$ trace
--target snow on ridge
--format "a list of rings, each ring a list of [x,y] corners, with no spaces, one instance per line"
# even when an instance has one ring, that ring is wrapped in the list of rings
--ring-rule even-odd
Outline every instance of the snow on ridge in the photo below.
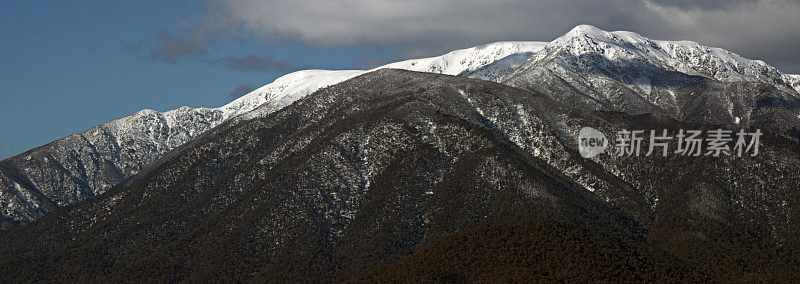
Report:
[[[388,68],[453,75],[466,74],[487,65],[513,54],[537,52],[545,46],[546,42],[529,42],[518,41],[514,42],[497,42],[464,49],[456,50],[440,56],[426,58],[406,60],[388,64],[369,70],[306,70],[298,71],[282,76],[271,83],[261,87],[217,109],[223,113],[226,119],[246,113],[267,102],[276,103],[276,108],[282,108],[303,97],[321,88],[339,83],[362,74],[384,68]]]
[[[315,69],[297,71],[280,77],[271,83],[261,87],[217,109],[224,113],[226,118],[234,117],[252,110],[269,101],[278,103],[280,107],[285,107],[300,98],[321,88],[341,82],[366,72],[362,70],[321,70]]]
[[[703,76],[726,82],[747,81],[758,81],[792,88],[800,93],[800,78],[783,75],[780,71],[760,60],[751,60],[729,51],[719,48],[705,46],[691,41],[673,41],[653,40],[630,31],[616,31],[608,32],[590,25],[578,25],[562,36],[550,42],[522,41],[497,42],[450,52],[440,56],[406,60],[387,64],[371,70],[304,70],[288,74],[216,110],[221,111],[226,119],[248,112],[267,102],[275,102],[277,108],[282,108],[320,88],[335,84],[367,72],[385,68],[404,69],[414,71],[467,76],[488,80],[497,81],[530,58],[534,61],[552,56],[551,52],[563,50],[575,56],[590,53],[597,53],[611,60],[630,59],[643,59],[659,66],[664,66],[686,74]]]
[[[594,53],[604,56],[610,60],[639,59],[644,59],[658,65],[666,65],[675,70],[686,74],[703,76],[726,82],[749,81],[758,81],[772,84],[787,85],[780,71],[760,60],[751,60],[724,49],[705,46],[693,41],[675,41],[653,40],[630,31],[605,31],[590,25],[579,25],[560,37],[547,44],[543,52],[538,53],[534,60],[541,60],[551,56],[551,52],[563,50],[575,56]]]
[[[375,69],[386,68],[390,68],[403,69],[415,71],[437,73],[451,75],[458,75],[466,72],[470,72],[504,58],[512,54],[523,53],[538,52],[548,43],[544,42],[525,42],[517,41],[515,42],[498,42],[465,49],[457,50],[448,53],[441,56],[427,58],[406,60],[385,65]]]
[[[145,109],[128,116],[113,120],[92,129],[101,128],[115,136],[133,135],[157,141],[159,132],[180,133],[180,139],[163,142],[171,148],[190,137],[194,136],[231,118],[253,110],[267,102],[273,102],[277,108],[281,108],[323,87],[333,85],[367,72],[385,68],[392,68],[452,75],[466,75],[487,80],[496,80],[517,67],[522,59],[532,56],[531,61],[549,56],[550,51],[562,48],[576,55],[592,52],[596,52],[612,59],[633,56],[659,61],[678,71],[689,74],[710,76],[722,81],[757,80],[790,87],[800,93],[800,75],[784,74],[760,60],[750,60],[724,49],[704,46],[692,41],[672,41],[652,40],[633,32],[623,31],[608,32],[590,25],[578,25],[562,36],[550,42],[524,41],[513,41],[499,42],[458,50],[439,56],[390,63],[371,70],[303,70],[287,74],[219,108],[196,108],[184,107],[164,112]]]

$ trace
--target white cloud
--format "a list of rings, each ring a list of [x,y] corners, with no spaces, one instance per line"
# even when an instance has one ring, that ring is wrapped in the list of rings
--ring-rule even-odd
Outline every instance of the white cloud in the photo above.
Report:
[[[209,0],[211,8],[203,25],[218,23],[226,29],[234,23],[242,31],[267,40],[294,40],[322,47],[362,45],[390,46],[398,48],[410,56],[434,55],[447,50],[502,40],[551,40],[579,24],[591,24],[606,30],[630,30],[652,38],[674,40],[691,40],[732,50],[745,56],[764,60],[776,66],[800,66],[800,59],[793,52],[800,43],[800,0],[758,0],[708,1],[701,5],[689,0],[594,0],[590,1],[558,0],[523,1],[519,0]]]

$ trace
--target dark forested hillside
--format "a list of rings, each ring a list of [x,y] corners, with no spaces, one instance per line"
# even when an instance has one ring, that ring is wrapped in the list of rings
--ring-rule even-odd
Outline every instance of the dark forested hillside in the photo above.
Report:
[[[701,252],[691,251],[699,258],[679,257],[656,245],[650,244],[642,236],[622,235],[608,232],[601,228],[582,227],[564,223],[554,223],[538,220],[526,220],[522,222],[498,223],[485,224],[449,234],[419,249],[411,255],[384,265],[360,277],[358,281],[399,282],[417,281],[426,282],[500,282],[540,280],[557,282],[595,282],[599,281],[624,282],[692,281],[771,282],[798,278],[797,262],[789,262],[781,252],[754,249],[745,245],[733,245],[722,242],[708,242],[707,245],[727,250],[730,255],[711,257]],[[748,252],[746,257],[733,256],[744,251]]]

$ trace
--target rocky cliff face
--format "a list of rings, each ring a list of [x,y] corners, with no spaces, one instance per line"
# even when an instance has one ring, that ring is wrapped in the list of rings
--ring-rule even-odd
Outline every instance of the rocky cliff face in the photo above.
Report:
[[[795,142],[767,133],[763,138],[758,157],[618,157],[606,154],[586,160],[577,151],[577,132],[587,125],[609,134],[621,129],[706,129],[718,126],[684,123],[666,117],[586,110],[555,101],[542,95],[486,81],[396,70],[380,70],[325,88],[273,113],[238,124],[174,151],[156,167],[138,175],[118,189],[48,214],[33,224],[0,235],[0,275],[7,278],[36,280],[143,279],[166,281],[195,280],[346,280],[411,254],[449,234],[463,232],[477,226],[538,220],[601,229],[636,246],[647,247],[644,261],[632,256],[613,263],[602,274],[626,272],[626,263],[645,261],[662,268],[661,251],[693,273],[681,275],[736,279],[759,279],[768,272],[786,280],[796,276],[796,250],[800,249],[798,215],[800,154]],[[454,256],[466,261],[474,246],[466,246]],[[609,261],[601,254],[590,259],[590,263]],[[544,265],[548,260],[532,259],[528,266]],[[534,243],[546,239],[526,239]]]

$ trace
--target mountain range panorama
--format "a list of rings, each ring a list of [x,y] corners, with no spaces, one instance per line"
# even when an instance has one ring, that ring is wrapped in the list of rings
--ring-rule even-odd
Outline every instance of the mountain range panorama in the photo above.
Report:
[[[2,208],[0,275],[5,279],[74,280],[236,281],[241,280],[390,280],[455,281],[539,278],[557,280],[701,280],[772,281],[798,279],[800,175],[800,76],[785,74],[763,62],[688,41],[655,41],[630,32],[608,32],[583,24],[551,42],[502,42],[454,51],[438,57],[401,61],[370,70],[306,70],[288,74],[220,108],[182,108],[162,113],[147,109],[0,161],[0,204]],[[608,134],[621,129],[763,129],[759,156],[752,157],[619,157],[606,154],[584,160],[577,150],[577,133],[587,125]]]

